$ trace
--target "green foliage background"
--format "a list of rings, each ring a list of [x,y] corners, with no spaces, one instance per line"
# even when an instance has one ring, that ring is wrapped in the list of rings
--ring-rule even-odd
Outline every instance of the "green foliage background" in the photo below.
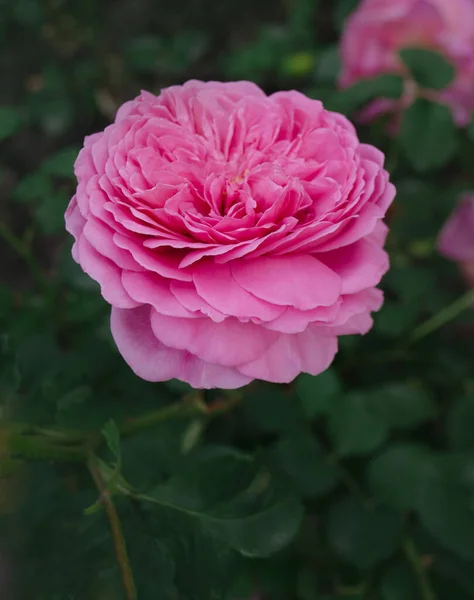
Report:
[[[433,246],[438,232],[462,191],[473,189],[474,126],[458,132],[447,108],[420,99],[404,114],[398,137],[388,138],[384,121],[359,129],[360,137],[384,150],[399,194],[389,217],[391,268],[383,283],[387,298],[370,335],[342,338],[335,366],[316,378],[304,375],[286,387],[255,382],[239,392],[197,393],[181,383],[151,384],[138,380],[124,364],[110,338],[107,307],[96,286],[70,258],[71,241],[64,233],[63,214],[75,186],[71,167],[84,136],[106,126],[119,104],[144,88],[153,91],[189,79],[251,79],[269,91],[294,88],[325,101],[327,106],[353,116],[359,107],[375,96],[399,97],[402,87],[397,77],[382,77],[337,93],[337,44],[345,17],[357,3],[351,0],[225,0],[181,0],[175,3],[146,0],[0,0],[0,241],[1,245],[0,330],[0,597],[4,600],[233,600],[257,593],[271,600],[461,600],[474,598],[474,317],[464,287],[456,266],[438,256]],[[434,54],[408,48],[401,56],[419,84],[430,89],[444,88],[452,78],[451,66]]]

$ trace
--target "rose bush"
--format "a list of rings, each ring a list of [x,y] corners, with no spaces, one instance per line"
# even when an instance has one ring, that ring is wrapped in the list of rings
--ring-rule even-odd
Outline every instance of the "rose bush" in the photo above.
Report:
[[[428,96],[450,106],[455,120],[460,127],[469,122],[474,109],[474,0],[363,0],[346,22],[341,42],[342,71],[340,77],[341,87],[347,87],[362,79],[374,77],[383,74],[405,74],[405,69],[398,53],[404,47],[419,47],[440,52],[456,67],[456,76],[449,88],[436,92],[430,90]],[[408,106],[415,99],[417,91],[412,82],[407,80],[404,97],[400,101],[381,99],[375,101],[361,114],[362,118],[368,120],[382,113]]]
[[[142,378],[153,381],[177,378],[200,388],[241,386],[256,378],[276,382],[289,382],[301,371],[315,375],[326,369],[336,355],[338,335],[368,332],[372,323],[370,313],[380,308],[383,294],[375,288],[389,264],[383,245],[387,229],[382,220],[395,192],[383,167],[384,155],[372,146],[360,144],[354,128],[344,116],[326,111],[320,102],[293,91],[266,96],[256,85],[247,82],[221,83],[192,81],[164,90],[158,97],[146,92],[120,108],[114,124],[87,139],[74,167],[79,185],[66,214],[67,228],[76,239],[72,254],[86,272],[100,283],[104,298],[112,305],[111,328],[118,348],[133,370]]]
[[[383,165],[384,155],[371,146],[360,144],[353,126],[343,116],[326,111],[321,103],[296,92],[281,92],[268,97],[253,83],[206,83],[192,81],[164,90],[158,97],[146,92],[121,107],[114,124],[87,138],[75,166],[79,186],[66,214],[67,229],[75,236],[74,257],[88,274],[100,283],[103,296],[112,306],[112,332],[121,354],[139,376],[154,381],[178,378],[196,387],[238,388],[255,378],[288,383],[302,371],[316,375],[328,367],[337,351],[337,335],[368,332],[372,323],[370,312],[380,308],[383,294],[375,288],[389,264],[383,245],[387,228],[381,221],[395,194]]]
[[[438,250],[443,256],[457,262],[468,284],[474,286],[474,194],[465,194],[460,200],[441,231],[438,240]]]

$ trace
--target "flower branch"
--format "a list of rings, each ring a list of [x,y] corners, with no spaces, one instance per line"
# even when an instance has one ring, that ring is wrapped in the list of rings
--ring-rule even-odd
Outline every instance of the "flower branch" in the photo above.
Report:
[[[116,508],[96,460],[94,454],[88,458],[87,465],[90,473],[100,494],[99,503],[103,504],[109,523],[114,547],[118,565],[122,576],[123,585],[127,600],[137,600],[137,595],[136,588],[121,524]]]
[[[28,424],[18,423],[0,427],[0,437],[4,454],[11,456],[17,456],[31,460],[54,460],[72,462],[84,462],[87,458],[87,453],[96,451],[103,441],[103,436],[101,432],[96,430],[83,432],[66,428],[46,427],[38,427]],[[119,426],[120,435],[124,437],[131,435],[139,431],[153,427],[164,421],[175,419],[186,419],[200,416],[207,419],[216,417],[232,410],[241,402],[241,396],[235,393],[212,404],[206,404],[203,400],[200,392],[193,392],[182,400],[126,421]]]

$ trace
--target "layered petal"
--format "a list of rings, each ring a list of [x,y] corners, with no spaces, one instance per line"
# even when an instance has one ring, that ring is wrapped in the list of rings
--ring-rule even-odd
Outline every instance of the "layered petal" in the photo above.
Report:
[[[145,92],[119,109],[115,122],[102,132],[87,137],[75,165],[78,187],[65,216],[67,229],[74,236],[73,256],[87,274],[99,282],[104,297],[112,306],[111,328],[119,350],[137,375],[153,382],[176,377],[196,387],[240,387],[256,377],[276,382],[288,382],[301,372],[319,374],[335,357],[338,335],[367,332],[372,323],[370,313],[380,308],[382,295],[375,288],[389,264],[383,248],[387,230],[382,220],[396,193],[384,168],[384,155],[373,147],[360,143],[354,126],[342,115],[326,111],[321,103],[294,91],[267,95],[250,82],[192,82],[164,89],[159,96]]]

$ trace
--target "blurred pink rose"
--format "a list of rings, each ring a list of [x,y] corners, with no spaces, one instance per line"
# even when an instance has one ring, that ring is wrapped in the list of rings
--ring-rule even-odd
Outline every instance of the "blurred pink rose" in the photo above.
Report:
[[[444,256],[458,263],[460,268],[469,284],[474,286],[474,194],[466,194],[461,199],[441,231],[438,240],[438,251]]]
[[[75,166],[79,186],[66,214],[67,229],[76,239],[72,254],[83,270],[100,283],[104,298],[112,305],[111,328],[119,350],[137,375],[152,382],[178,378],[198,388],[236,388],[256,378],[274,382],[289,382],[302,371],[316,375],[327,368],[337,351],[337,335],[368,332],[372,324],[370,312],[380,309],[383,294],[375,288],[389,264],[383,246],[387,230],[382,219],[396,192],[383,166],[383,153],[358,141],[354,127],[341,115],[325,111],[321,103],[292,90],[267,96],[250,82],[223,83],[191,81],[165,90],[157,97],[147,92],[120,107],[114,124],[86,139]]]
[[[429,96],[450,106],[457,124],[463,126],[469,123],[474,109],[474,0],[363,0],[347,21],[341,42],[342,70],[340,81],[341,87],[347,87],[362,79],[390,73],[399,74],[403,72],[403,67],[397,53],[400,49],[406,47],[420,47],[440,51],[457,69],[455,80],[446,90],[429,92]],[[384,99],[376,100],[362,115],[366,121],[376,116],[410,104],[415,99],[415,88],[407,82],[406,93],[401,102]]]

